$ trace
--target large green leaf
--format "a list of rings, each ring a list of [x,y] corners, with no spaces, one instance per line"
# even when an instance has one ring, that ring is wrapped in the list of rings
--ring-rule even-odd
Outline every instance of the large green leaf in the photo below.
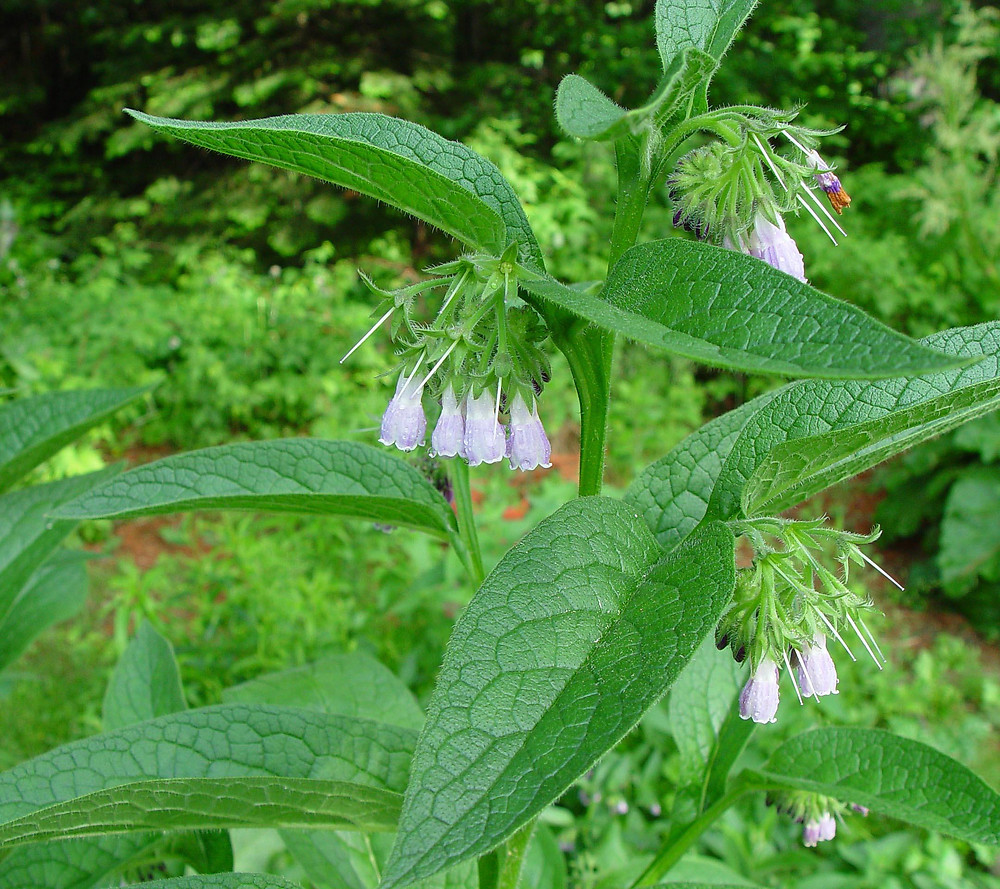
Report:
[[[84,607],[88,590],[88,579],[85,567],[87,556],[76,553],[57,553],[38,569],[0,620],[0,671],[19,657],[33,640],[46,628],[73,616]]]
[[[313,663],[281,672],[266,674],[224,691],[223,700],[230,703],[267,704],[314,709],[330,714],[362,718],[417,730],[423,725],[424,716],[414,696],[402,681],[380,662],[361,652],[330,654]]]
[[[996,409],[1000,395],[1000,321],[947,331],[929,336],[921,342],[958,358],[981,359],[961,369],[913,377],[867,382],[800,381],[784,386],[708,423],[639,475],[625,497],[641,514],[663,547],[671,548],[704,518],[729,519],[744,509],[749,513],[780,510],[834,483],[862,471],[915,444],[982,413]],[[886,433],[880,438],[879,427],[883,422]]]
[[[411,213],[473,247],[499,255],[512,242],[518,242],[518,256],[536,267],[541,265],[540,251],[516,194],[496,166],[461,143],[449,141],[420,125],[376,113],[301,114],[238,122],[201,122],[160,118],[129,110],[129,114],[156,130],[223,153],[310,175],[360,192]]]
[[[709,525],[665,558],[641,520],[620,501],[594,497],[571,502],[541,523],[507,554],[483,584],[456,625],[447,650],[416,751],[396,844],[381,885],[404,886],[493,847],[535,816],[620,739],[671,684],[718,617],[731,594],[734,581],[733,536],[722,524]]]
[[[0,496],[0,620],[4,617],[15,604],[29,580],[39,567],[54,551],[76,523],[75,519],[53,520],[50,516],[59,506],[100,485],[118,473],[118,468],[111,467],[101,471],[15,491]]]
[[[853,728],[824,728],[805,733],[789,740],[777,750],[757,776],[766,786],[800,789],[832,796],[844,802],[861,804],[874,811],[923,827],[952,835],[968,841],[1000,845],[1000,795],[966,767],[927,745],[883,731]]]
[[[669,68],[677,55],[692,47],[705,51],[719,61],[756,5],[757,0],[657,0],[654,15],[658,50],[665,70]]]
[[[755,258],[702,243],[673,238],[632,247],[614,267],[600,296],[570,288],[545,275],[522,282],[529,292],[596,324],[635,340],[701,362],[737,370],[826,378],[876,378],[938,370],[964,363],[890,329],[856,307],[826,295]]]
[[[454,524],[454,514],[440,493],[416,470],[387,452],[359,443],[300,438],[226,445],[167,457],[124,473],[121,477],[60,508],[55,514],[61,518],[127,518],[192,510],[231,509],[346,516],[408,526],[445,537]]]
[[[80,436],[83,432],[107,418],[145,393],[147,388],[76,391],[49,393],[0,405],[0,491],[4,490],[33,468]]]
[[[949,595],[960,596],[970,592],[980,581],[993,582],[1000,581],[1000,524],[997,520],[1000,503],[1000,466],[975,466],[962,473],[948,491],[941,523],[939,551],[936,558],[943,588]]]
[[[267,874],[239,873],[196,875],[162,880],[146,881],[136,885],[144,889],[300,889],[299,885],[283,878]]]
[[[148,621],[143,621],[114,669],[105,694],[103,705],[103,729],[109,731],[161,716],[183,711],[186,707],[179,671],[170,642],[156,631]],[[284,702],[286,706],[297,706],[292,702]]]
[[[405,785],[415,732],[373,722],[290,708],[237,705],[223,705],[165,716],[62,746],[0,774],[0,846],[55,837],[140,830],[243,826],[325,826],[388,829],[393,828],[400,794]]]
[[[708,511],[711,517],[731,516],[738,508],[748,515],[780,511],[835,483],[852,476],[908,448],[1000,406],[1000,321],[977,326],[950,330],[927,337],[922,342],[953,356],[978,359],[962,369],[868,383],[859,381],[795,383],[779,391],[744,427],[722,470]]]

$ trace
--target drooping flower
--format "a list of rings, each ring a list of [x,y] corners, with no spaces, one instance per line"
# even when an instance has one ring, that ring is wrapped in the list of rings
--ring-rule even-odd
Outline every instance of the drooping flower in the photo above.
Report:
[[[832,171],[830,167],[815,150],[810,150],[805,153],[808,164],[818,171],[815,175],[816,181],[829,198],[831,204],[838,215],[842,214],[843,210],[851,205],[851,198],[844,189],[839,179]]]
[[[538,415],[537,402],[533,400],[530,412],[521,394],[517,393],[512,402],[510,412],[510,429],[509,450],[510,466],[527,472],[539,467],[550,468],[551,447]]]
[[[386,446],[394,445],[401,450],[410,451],[424,444],[426,429],[426,421],[421,400],[423,387],[417,380],[416,369],[408,376],[403,370],[398,380],[396,390],[382,418],[380,442]]]
[[[476,398],[470,391],[465,398],[465,419],[464,442],[465,457],[471,467],[484,463],[494,463],[500,461],[506,455],[507,443],[504,427],[497,421],[497,405],[491,393],[485,390]]]
[[[810,643],[805,643],[800,650],[796,652],[798,682],[803,697],[814,696],[818,697],[837,693],[838,678],[834,663],[827,649],[827,640],[824,634],[817,632]]]
[[[804,274],[804,262],[795,242],[787,232],[781,217],[777,216],[777,226],[762,214],[758,213],[755,219],[755,226],[748,236],[745,252],[794,277],[806,284],[808,282]]]
[[[763,657],[741,692],[739,699],[739,711],[742,719],[751,719],[756,723],[766,723],[775,722],[779,699],[779,680],[778,667],[772,659]]]
[[[454,392],[453,386],[450,382],[442,394],[442,411],[431,437],[431,455],[446,457],[465,456],[464,438],[465,434],[465,422],[462,411]]]
[[[818,842],[831,840],[835,838],[836,832],[836,820],[830,812],[824,812],[817,818],[810,818],[805,821],[803,828],[803,845],[807,847],[816,847]]]

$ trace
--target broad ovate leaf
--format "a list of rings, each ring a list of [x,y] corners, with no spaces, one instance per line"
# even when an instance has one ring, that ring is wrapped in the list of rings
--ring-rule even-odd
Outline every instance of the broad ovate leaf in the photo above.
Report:
[[[487,578],[454,628],[415,754],[396,844],[382,881],[383,888],[408,885],[467,858],[488,851],[535,816],[620,739],[666,691],[715,622],[732,593],[735,572],[732,534],[722,524],[707,525],[666,558],[637,515],[619,501],[593,496],[567,504],[529,533]]]
[[[758,2],[755,0],[657,0],[654,13],[657,44],[664,70],[668,69],[678,55],[692,47],[706,52],[719,61]]]
[[[113,670],[103,701],[103,729],[109,731],[158,717],[185,710],[186,706],[179,670],[171,643],[156,631],[148,621],[143,621]]]
[[[357,191],[401,209],[458,238],[470,247],[499,255],[511,242],[517,242],[520,259],[540,267],[541,253],[516,194],[495,165],[461,143],[448,140],[422,126],[378,113],[300,114],[237,122],[202,122],[161,118],[130,110],[131,116],[161,132],[223,153],[310,175]]]
[[[454,514],[440,493],[417,470],[383,450],[359,443],[301,438],[225,445],[167,457],[124,473],[117,481],[98,488],[55,512],[61,518],[126,518],[194,510],[231,509],[353,517],[395,525],[403,525],[445,537],[455,525]]]

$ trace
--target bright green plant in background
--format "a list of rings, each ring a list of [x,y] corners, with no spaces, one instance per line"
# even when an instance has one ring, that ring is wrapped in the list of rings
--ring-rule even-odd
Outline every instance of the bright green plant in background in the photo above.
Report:
[[[869,729],[823,728],[795,735],[760,766],[730,773],[755,724],[775,719],[782,666],[797,696],[818,698],[837,690],[834,645],[882,656],[863,619],[869,603],[846,586],[848,566],[872,567],[861,548],[869,539],[777,513],[933,435],[990,412],[1000,404],[1000,325],[955,328],[915,341],[807,285],[804,265],[783,216],[803,207],[826,229],[849,199],[816,147],[824,132],[797,125],[795,113],[753,106],[710,107],[708,84],[754,3],[674,4],[660,1],[654,19],[664,75],[645,105],[623,109],[580,76],[564,79],[557,94],[557,119],[573,137],[613,144],[619,179],[604,280],[566,283],[552,276],[514,190],[496,167],[469,148],[411,123],[377,114],[302,115],[228,124],[134,116],[155,129],[199,145],[315,176],[390,203],[455,237],[469,251],[408,288],[371,291],[399,355],[398,384],[379,431],[382,441],[407,452],[429,443],[449,464],[450,486],[436,485],[411,465],[369,444],[303,438],[222,445],[150,463],[49,508],[58,521],[151,515],[199,509],[243,509],[346,517],[404,527],[454,546],[477,592],[456,624],[425,716],[391,674],[364,658],[330,659],[290,674],[268,675],[226,691],[221,705],[187,710],[168,645],[142,628],[117,669],[104,704],[105,733],[45,753],[0,775],[0,878],[12,885],[32,871],[105,872],[141,857],[151,833],[169,829],[196,851],[178,856],[203,874],[164,882],[171,886],[287,885],[271,876],[223,875],[232,862],[221,827],[275,826],[306,873],[352,885],[512,887],[560,868],[560,852],[534,823],[541,813],[622,738],[672,685],[671,730],[687,757],[663,846],[624,885],[654,885],[738,798],[767,791],[802,828],[807,846],[832,837],[839,815],[864,809],[980,843],[1000,845],[1000,797],[965,767],[920,742]],[[622,500],[602,496],[613,353],[618,336],[720,368],[798,378],[712,421],[638,475]],[[550,367],[540,343],[547,336],[563,355],[579,396],[581,423],[580,495],[535,526],[487,575],[470,498],[468,465],[501,461],[525,471],[550,459],[542,419]],[[635,242],[653,188],[669,188],[680,224],[699,237]],[[754,551],[752,565],[736,570],[737,537]],[[715,634],[747,671],[702,643]]]

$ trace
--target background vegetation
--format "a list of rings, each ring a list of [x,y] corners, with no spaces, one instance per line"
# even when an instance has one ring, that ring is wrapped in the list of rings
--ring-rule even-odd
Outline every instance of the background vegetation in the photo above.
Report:
[[[562,138],[551,115],[554,87],[565,73],[580,71],[626,105],[641,100],[660,70],[650,20],[653,2],[418,0],[211,0],[5,0],[0,41],[0,389],[17,395],[54,389],[159,383],[148,398],[45,466],[45,478],[230,440],[308,434],[370,441],[389,394],[387,346],[376,338],[342,367],[338,360],[370,323],[370,301],[355,272],[361,266],[386,287],[418,278],[422,268],[454,255],[455,245],[412,219],[321,183],[166,142],[119,113],[124,105],[178,118],[244,118],[299,111],[376,110],[403,116],[467,142],[496,162],[518,190],[556,274],[584,278],[599,271],[609,228],[613,173],[606,150]],[[814,283],[914,335],[997,317],[1000,306],[1000,11],[983,4],[787,0],[763,4],[713,84],[715,101],[800,105],[809,124],[847,127],[828,144],[855,202],[845,218],[849,237],[835,249],[807,218],[789,221]],[[76,544],[111,556],[95,564],[88,614],[48,634],[0,683],[0,766],[97,729],[106,674],[139,617],[148,617],[176,645],[192,705],[215,702],[224,686],[344,648],[367,647],[426,697],[453,617],[467,597],[457,566],[426,540],[316,520],[231,516],[84,527]],[[888,565],[909,580],[904,605],[932,610],[914,618],[877,586],[894,663],[882,675],[860,666],[843,676],[843,695],[822,708],[790,708],[754,749],[759,755],[808,719],[882,726],[930,740],[997,779],[1000,696],[996,651],[938,610],[961,609],[988,640],[1000,633],[1000,421],[993,415],[945,436],[815,507],[854,531],[880,520]],[[799,850],[792,825],[761,805],[732,814],[699,850],[747,879],[771,885],[915,887],[1000,886],[987,852],[935,836],[866,822],[820,852]],[[549,817],[581,885],[597,886],[636,851],[655,847],[669,804],[670,774],[681,766],[659,709]],[[621,485],[703,421],[775,382],[710,372],[626,345],[614,394],[609,478]],[[568,374],[557,362],[546,407],[558,468],[527,478],[494,468],[475,477],[494,561],[533,522],[571,494],[577,426]],[[649,238],[671,234],[667,196],[657,195],[646,222]],[[634,372],[652,361],[660,371],[656,386]]]

